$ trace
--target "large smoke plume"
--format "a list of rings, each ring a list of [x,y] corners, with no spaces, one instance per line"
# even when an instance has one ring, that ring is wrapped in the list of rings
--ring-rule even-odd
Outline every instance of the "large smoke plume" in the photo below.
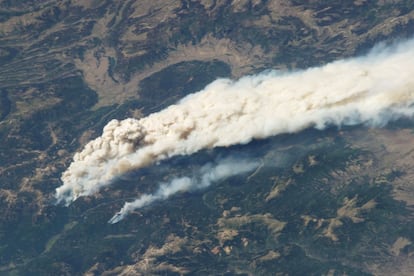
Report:
[[[102,136],[88,143],[82,151],[75,154],[73,162],[62,176],[63,185],[56,189],[57,200],[67,205],[79,197],[93,194],[110,183],[113,178],[131,170],[137,169],[176,155],[188,155],[205,148],[224,147],[236,144],[245,144],[254,139],[260,139],[279,134],[296,132],[311,127],[322,129],[329,125],[346,125],[365,124],[375,126],[381,126],[394,119],[412,116],[414,111],[414,41],[409,41],[385,48],[378,47],[363,57],[337,61],[323,66],[290,73],[268,72],[253,76],[244,77],[236,81],[225,79],[216,80],[201,91],[187,96],[176,104],[141,119],[111,120],[104,129]]]

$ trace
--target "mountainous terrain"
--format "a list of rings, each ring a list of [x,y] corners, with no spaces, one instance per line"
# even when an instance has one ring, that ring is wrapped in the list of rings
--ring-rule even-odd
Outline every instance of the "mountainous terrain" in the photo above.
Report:
[[[91,139],[100,135],[103,127],[110,119],[140,118],[169,106],[187,94],[196,92],[215,79],[225,77],[233,79],[271,69],[285,71],[317,66],[331,61],[363,54],[379,42],[390,43],[412,37],[414,33],[414,2],[406,0],[307,1],[285,0],[198,0],[138,0],[114,1],[83,0],[45,1],[0,0],[0,209],[0,275],[270,275],[410,275],[414,272],[413,221],[414,188],[412,184],[414,149],[413,121],[402,120],[382,129],[359,127],[334,128],[323,131],[309,130],[296,134],[287,134],[241,146],[202,151],[190,157],[179,157],[120,177],[113,186],[89,197],[80,198],[68,207],[54,204],[54,192],[61,184],[60,176],[77,152]],[[154,185],[175,176],[187,174],[223,156],[236,155],[241,153],[261,159],[264,165],[251,174],[231,178],[205,190],[181,194],[169,200],[138,211],[117,225],[107,224],[108,219],[127,201],[142,193],[155,191]]]

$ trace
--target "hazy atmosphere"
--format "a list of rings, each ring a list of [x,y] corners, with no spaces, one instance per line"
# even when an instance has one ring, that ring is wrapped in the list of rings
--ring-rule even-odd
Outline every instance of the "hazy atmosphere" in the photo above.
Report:
[[[384,275],[414,275],[414,165],[414,1],[387,1],[207,0],[70,0],[20,1],[0,0],[0,270],[0,275]]]

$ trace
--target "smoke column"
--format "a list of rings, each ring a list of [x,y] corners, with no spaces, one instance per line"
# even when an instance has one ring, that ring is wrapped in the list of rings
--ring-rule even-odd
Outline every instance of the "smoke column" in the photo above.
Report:
[[[199,172],[193,178],[186,177],[176,178],[168,183],[162,183],[158,189],[154,194],[144,194],[139,198],[132,202],[125,203],[124,207],[107,222],[114,224],[125,218],[129,213],[135,210],[149,205],[155,201],[164,200],[177,193],[205,188],[209,186],[213,183],[227,178],[233,176],[248,172],[258,167],[259,163],[251,161],[243,160],[226,159],[213,166],[210,164],[203,166]]]
[[[388,48],[378,47],[363,57],[337,61],[323,66],[290,73],[268,72],[253,76],[247,76],[235,81],[228,79],[218,79],[200,91],[187,96],[176,104],[141,119],[112,120],[105,127],[101,136],[88,143],[82,151],[75,154],[73,161],[62,177],[63,185],[55,190],[57,201],[68,205],[79,197],[93,194],[103,187],[110,184],[114,177],[131,170],[140,168],[177,155],[188,155],[203,149],[249,143],[253,139],[260,139],[279,134],[297,132],[310,127],[321,129],[329,125],[347,125],[364,124],[372,126],[381,126],[392,120],[402,117],[412,117],[414,110],[414,39]]]

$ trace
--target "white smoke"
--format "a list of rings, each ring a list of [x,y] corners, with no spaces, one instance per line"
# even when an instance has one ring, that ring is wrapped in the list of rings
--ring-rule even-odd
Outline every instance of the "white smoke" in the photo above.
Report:
[[[56,189],[57,200],[67,205],[79,197],[93,194],[104,186],[109,185],[113,178],[127,171],[140,168],[161,160],[178,155],[188,155],[205,148],[226,147],[231,145],[248,143],[253,139],[259,139],[283,133],[292,133],[311,127],[322,129],[328,125],[344,125],[365,124],[375,126],[381,126],[392,120],[402,117],[412,117],[414,110],[414,40],[386,48],[376,49],[364,57],[338,61],[319,67],[291,73],[268,72],[254,76],[244,77],[236,81],[221,79],[215,81],[202,90],[186,97],[176,104],[141,119],[111,120],[104,129],[102,136],[88,143],[82,151],[75,154],[73,162],[62,176],[63,185]]]
[[[176,178],[168,183],[162,183],[154,194],[145,194],[135,201],[126,203],[121,210],[112,217],[108,222],[112,224],[116,223],[123,219],[130,213],[135,210],[149,205],[155,201],[164,200],[177,193],[205,188],[209,186],[213,183],[227,178],[233,176],[248,172],[258,167],[259,163],[254,161],[229,159],[224,159],[214,166],[210,164],[203,166],[199,172],[191,178],[187,177]]]

